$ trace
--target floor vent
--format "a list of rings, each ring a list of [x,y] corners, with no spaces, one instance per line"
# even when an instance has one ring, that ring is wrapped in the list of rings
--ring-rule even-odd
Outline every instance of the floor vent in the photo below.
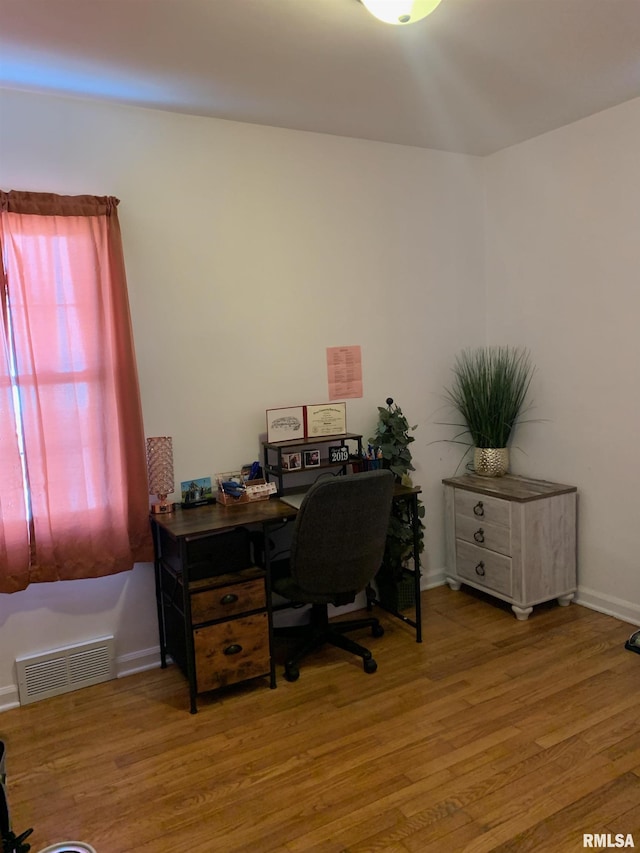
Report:
[[[23,705],[115,678],[114,637],[105,637],[86,643],[74,645],[33,656],[16,659],[20,703]]]

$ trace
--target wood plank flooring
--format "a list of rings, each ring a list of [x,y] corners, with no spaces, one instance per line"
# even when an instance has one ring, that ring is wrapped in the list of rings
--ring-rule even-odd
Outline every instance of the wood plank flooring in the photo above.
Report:
[[[66,839],[87,840],[100,853],[234,853],[278,853],[396,851],[419,853],[504,853],[530,851],[565,853],[583,851],[583,833],[632,834],[636,848],[640,846],[640,657],[623,648],[634,627],[578,606],[539,605],[526,623],[515,620],[508,607],[464,588],[456,593],[443,586],[423,593],[424,643],[416,644],[410,628],[382,613],[386,634],[378,640],[362,635],[378,662],[378,673],[365,675],[358,660],[328,648],[303,663],[299,682],[290,685],[279,676],[277,690],[269,690],[266,679],[201,697],[197,716],[189,715],[186,682],[176,666],[135,675],[0,714],[0,736],[7,743],[7,784],[13,829],[19,832],[33,825],[32,850]]]

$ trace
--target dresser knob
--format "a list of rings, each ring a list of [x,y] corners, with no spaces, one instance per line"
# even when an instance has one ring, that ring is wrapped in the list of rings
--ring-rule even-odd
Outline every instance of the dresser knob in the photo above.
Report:
[[[231,593],[227,593],[221,598],[220,603],[223,605],[227,605],[232,604],[238,601],[238,595]]]
[[[230,645],[224,649],[223,653],[228,656],[234,655],[240,653],[242,650],[242,646],[236,643]]]
[[[481,561],[475,566],[475,570],[476,574],[482,577],[485,576],[485,565],[483,561]]]
[[[473,535],[475,541],[479,543],[484,543],[485,539],[484,534],[484,530],[480,527]]]
[[[480,501],[473,507],[473,511],[475,515],[479,517],[484,517],[484,512],[483,503],[484,502]]]

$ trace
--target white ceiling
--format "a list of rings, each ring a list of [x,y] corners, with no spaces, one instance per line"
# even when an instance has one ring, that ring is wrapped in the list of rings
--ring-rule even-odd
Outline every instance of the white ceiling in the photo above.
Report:
[[[445,0],[427,19],[404,28],[377,22],[357,0],[0,0],[0,86],[97,98],[179,112],[480,155],[490,153],[640,95],[640,0]]]

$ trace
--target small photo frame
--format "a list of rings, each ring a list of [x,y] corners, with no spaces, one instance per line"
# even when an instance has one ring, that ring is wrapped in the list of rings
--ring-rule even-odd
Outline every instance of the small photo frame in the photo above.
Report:
[[[183,506],[195,506],[213,502],[214,497],[213,494],[211,477],[202,477],[191,480],[181,482],[181,494]]]
[[[329,456],[329,464],[340,464],[349,462],[349,451],[347,447],[343,445],[331,446],[328,448]]]
[[[267,441],[270,443],[305,438],[305,431],[304,406],[293,407],[270,409],[266,411],[267,427]]]
[[[317,449],[308,449],[303,452],[303,460],[305,468],[319,467],[321,463],[320,456],[320,451]]]
[[[282,468],[288,470],[296,470],[302,468],[302,455],[299,451],[294,453],[282,454]]]

